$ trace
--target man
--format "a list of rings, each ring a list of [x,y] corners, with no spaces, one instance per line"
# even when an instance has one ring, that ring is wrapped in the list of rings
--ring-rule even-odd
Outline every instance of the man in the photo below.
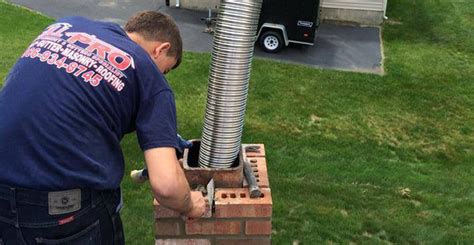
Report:
[[[177,147],[176,117],[174,96],[163,75],[180,65],[182,51],[182,43],[178,28],[171,18],[158,12],[148,11],[138,13],[130,19],[123,30],[118,25],[90,20],[80,17],[63,18],[47,28],[28,48],[10,72],[0,93],[0,212],[0,244],[124,244],[123,233],[119,213],[121,198],[119,187],[124,171],[124,161],[119,142],[124,135],[136,130],[139,143],[143,151],[154,196],[161,204],[177,211],[190,218],[200,217],[204,213],[205,203],[202,196],[190,193],[189,186],[174,152]]]

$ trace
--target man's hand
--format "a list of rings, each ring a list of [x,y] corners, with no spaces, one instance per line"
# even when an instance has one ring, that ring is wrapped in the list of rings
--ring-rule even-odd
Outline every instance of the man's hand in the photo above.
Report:
[[[195,192],[191,192],[191,200],[192,206],[191,210],[187,213],[182,215],[188,218],[195,219],[199,218],[203,216],[207,210],[206,209],[206,203],[204,198],[201,192],[199,192],[193,191]]]
[[[182,159],[184,154],[184,150],[193,146],[192,142],[187,140],[183,138],[178,134],[177,135],[177,141],[178,147],[176,153],[178,159]]]
[[[177,135],[177,141],[179,149],[178,149],[180,153],[184,153],[184,150],[188,148],[191,148],[193,146],[192,142],[187,140],[183,138],[178,133]]]

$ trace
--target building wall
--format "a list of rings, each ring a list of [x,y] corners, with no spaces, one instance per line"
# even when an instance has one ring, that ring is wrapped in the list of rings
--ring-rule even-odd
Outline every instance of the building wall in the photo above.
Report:
[[[322,7],[321,18],[326,21],[343,22],[352,24],[365,25],[379,25],[383,23],[384,17],[384,11],[361,10],[338,8],[326,8]]]
[[[322,5],[325,9],[326,8],[347,9],[352,10],[379,11],[383,11],[384,9],[384,0],[323,0]]]
[[[378,25],[382,23],[385,15],[387,0],[322,0],[322,9],[321,18],[324,20],[347,22],[365,25]],[[221,0],[179,0],[180,7],[192,9],[207,10],[208,8],[217,9]],[[170,0],[170,6],[172,7],[176,6],[176,0]]]
[[[321,18],[325,20],[338,21],[348,22],[366,25],[378,25],[382,23],[385,15],[385,11],[386,5],[387,0],[323,0],[322,5],[322,14]]]
[[[213,9],[217,9],[220,3],[220,0],[179,0],[180,7],[190,9],[206,10],[209,8]],[[170,7],[175,7],[177,2],[177,0],[170,0]]]

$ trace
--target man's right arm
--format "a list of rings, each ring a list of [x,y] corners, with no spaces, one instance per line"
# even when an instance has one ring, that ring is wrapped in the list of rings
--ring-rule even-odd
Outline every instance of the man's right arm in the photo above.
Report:
[[[189,186],[182,169],[176,157],[175,148],[162,147],[164,148],[155,148],[144,151],[144,154],[149,176],[149,180],[155,197],[160,204],[164,206],[177,211],[188,217],[195,218],[201,217],[205,210],[205,202],[203,197],[195,194],[191,194]]]

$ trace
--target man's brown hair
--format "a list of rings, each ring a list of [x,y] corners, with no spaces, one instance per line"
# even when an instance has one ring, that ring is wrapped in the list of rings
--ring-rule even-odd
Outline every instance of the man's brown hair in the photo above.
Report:
[[[125,31],[132,33],[137,33],[141,35],[145,40],[152,41],[169,42],[171,45],[168,55],[176,57],[177,63],[173,68],[178,67],[181,62],[182,54],[182,41],[180,33],[178,28],[174,20],[169,16],[165,14],[155,11],[143,11],[137,13],[129,19],[125,26]]]

